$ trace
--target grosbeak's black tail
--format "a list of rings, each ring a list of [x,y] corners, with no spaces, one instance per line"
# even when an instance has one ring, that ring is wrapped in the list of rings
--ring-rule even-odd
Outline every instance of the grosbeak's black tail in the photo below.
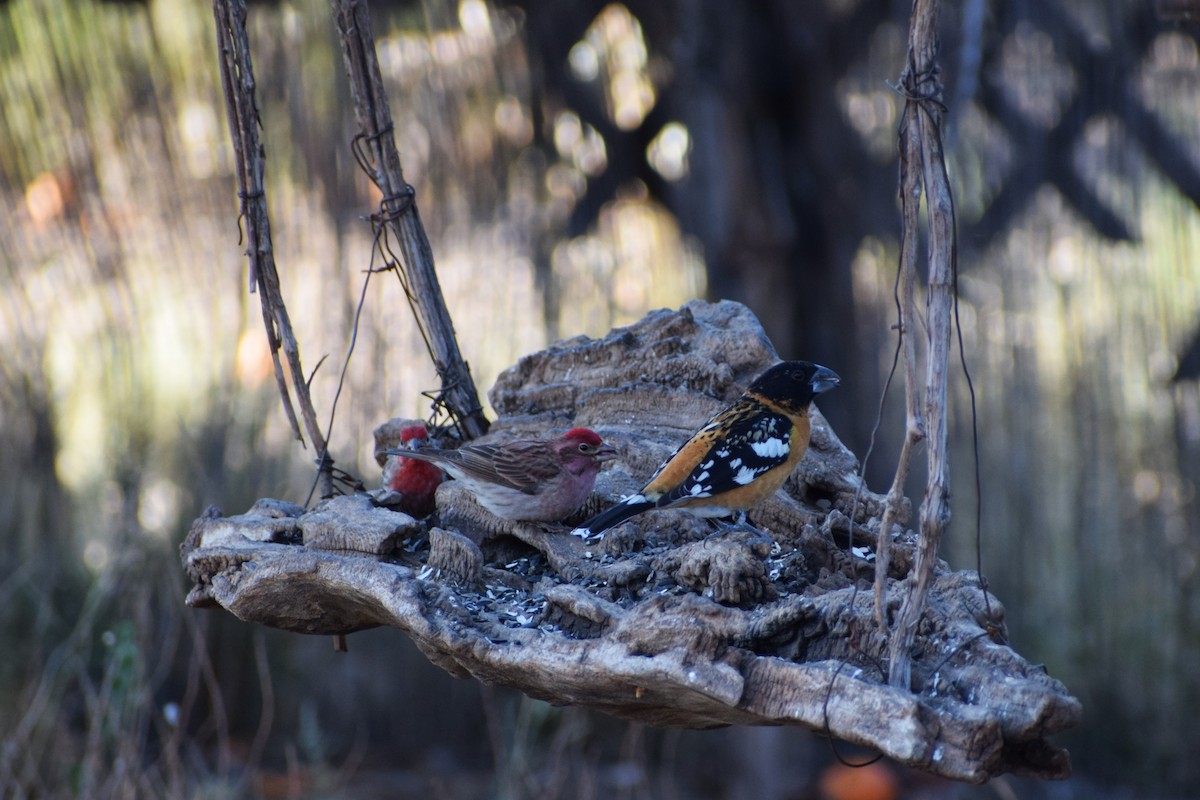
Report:
[[[639,494],[625,499],[597,515],[581,526],[572,530],[572,534],[587,539],[595,536],[642,512],[655,507],[655,503],[647,500]]]

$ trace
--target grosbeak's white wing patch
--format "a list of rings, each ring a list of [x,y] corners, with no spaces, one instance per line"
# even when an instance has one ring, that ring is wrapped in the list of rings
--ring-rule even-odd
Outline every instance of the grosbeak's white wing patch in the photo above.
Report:
[[[754,441],[750,442],[750,446],[756,455],[762,458],[772,458],[781,457],[786,458],[789,448],[788,440],[772,436],[760,441]]]
[[[751,483],[754,479],[760,473],[749,467],[744,466],[740,466],[733,478],[734,483],[741,485],[745,485]]]

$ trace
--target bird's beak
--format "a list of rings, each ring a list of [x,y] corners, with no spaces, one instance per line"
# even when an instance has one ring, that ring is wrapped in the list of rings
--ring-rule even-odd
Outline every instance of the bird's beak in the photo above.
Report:
[[[616,459],[618,455],[618,451],[610,445],[605,443],[600,445],[594,453],[594,457],[596,461],[602,463]]]
[[[819,394],[837,387],[840,383],[840,377],[830,369],[818,365],[811,381],[812,390],[814,394]]]

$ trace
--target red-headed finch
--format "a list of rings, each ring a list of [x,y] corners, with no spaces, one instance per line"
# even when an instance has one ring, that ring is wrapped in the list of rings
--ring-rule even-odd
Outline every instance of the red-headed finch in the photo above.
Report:
[[[571,532],[584,538],[592,537],[648,509],[680,508],[702,517],[723,517],[744,511],[777,491],[806,452],[810,438],[809,406],[816,395],[836,387],[841,380],[832,370],[804,361],[791,361],[775,364],[754,380],[740,398],[708,422],[663,463],[641,491],[621,501]]]
[[[383,486],[401,496],[401,500],[390,505],[416,518],[423,518],[432,513],[435,507],[435,491],[445,478],[441,470],[427,462],[410,456],[419,449],[435,447],[424,424],[413,424],[403,428],[399,434],[403,448],[386,451],[389,456],[383,470]]]
[[[596,476],[604,463],[616,457],[616,451],[590,429],[574,428],[559,438],[516,440],[500,444],[469,444],[454,450],[383,451],[435,464],[465,486],[482,506],[496,516],[512,521],[555,522],[562,520],[580,508],[592,492]]]

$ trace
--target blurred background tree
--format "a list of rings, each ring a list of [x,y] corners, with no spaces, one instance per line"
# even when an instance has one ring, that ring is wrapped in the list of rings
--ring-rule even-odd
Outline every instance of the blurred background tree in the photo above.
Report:
[[[793,730],[657,731],[451,679],[392,631],[357,633],[342,656],[324,638],[304,639],[185,609],[175,545],[209,502],[236,514],[262,495],[301,500],[311,480],[311,457],[290,440],[273,387],[256,300],[247,293],[210,9],[193,3],[7,0],[0,7],[0,279],[0,541],[9,555],[0,561],[0,783],[6,796],[455,796],[807,797],[838,796],[828,753],[812,734]],[[951,169],[959,205],[962,318],[968,363],[979,388],[985,572],[1007,607],[1011,638],[1083,699],[1087,722],[1068,737],[1078,773],[1064,789],[1008,780],[983,788],[946,786],[895,771],[909,796],[964,796],[1197,796],[1200,687],[1200,393],[1182,355],[1200,326],[1200,57],[1187,3],[963,2],[942,8]],[[375,2],[376,30],[407,178],[415,187],[462,347],[482,388],[515,359],[561,336],[599,335],[652,309],[703,296],[743,300],[760,316],[782,356],[810,358],[837,368],[848,388],[822,409],[853,450],[864,454],[893,346],[891,288],[897,256],[896,139],[908,4],[862,0],[755,2]],[[278,266],[307,365],[331,355],[312,380],[318,411],[328,412],[371,248],[366,215],[378,203],[350,154],[351,116],[328,3],[299,0],[250,6]],[[390,416],[426,414],[434,376],[398,285],[380,280],[370,296],[330,447],[338,464],[374,481],[370,429]],[[956,568],[975,564],[969,410],[961,381],[954,409],[955,522],[944,554]],[[867,479],[885,487],[903,429],[899,392],[888,403]]]

